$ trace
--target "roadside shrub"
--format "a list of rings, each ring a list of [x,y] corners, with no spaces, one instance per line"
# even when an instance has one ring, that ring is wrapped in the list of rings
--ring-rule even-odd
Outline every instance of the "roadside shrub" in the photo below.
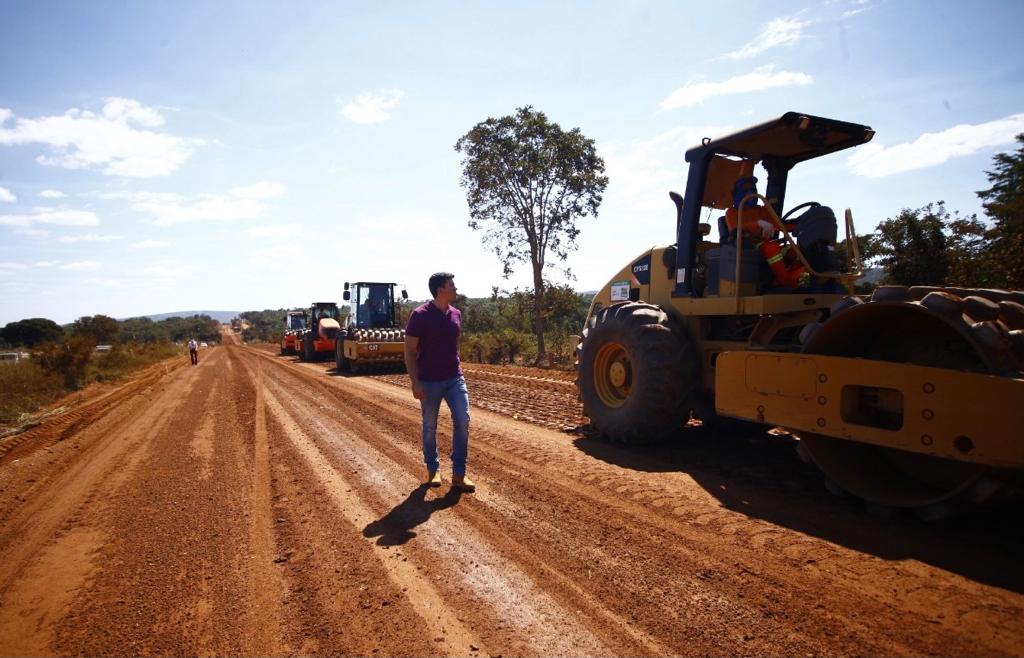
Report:
[[[535,353],[532,336],[527,333],[507,329],[499,331],[491,331],[465,335],[461,341],[461,358],[466,361],[492,364],[515,363],[532,358]]]
[[[181,355],[183,349],[167,341],[145,343],[122,343],[113,345],[110,352],[97,355],[90,366],[87,379],[98,381],[110,381],[118,379],[134,371],[166,358]]]
[[[65,388],[69,390],[76,390],[84,383],[86,371],[95,349],[95,339],[90,336],[76,335],[68,338],[66,342],[60,345],[50,342],[41,344],[36,357],[44,371],[63,375]]]
[[[59,373],[44,371],[36,361],[25,359],[12,364],[0,364],[0,424],[13,424],[21,414],[49,404],[64,395],[63,380]]]
[[[0,424],[7,425],[15,423],[22,414],[32,412],[93,381],[114,381],[144,367],[171,357],[183,356],[184,348],[165,340],[114,344],[109,352],[97,354],[91,337],[71,336],[65,344],[49,342],[41,344],[31,359],[9,364],[0,364]]]

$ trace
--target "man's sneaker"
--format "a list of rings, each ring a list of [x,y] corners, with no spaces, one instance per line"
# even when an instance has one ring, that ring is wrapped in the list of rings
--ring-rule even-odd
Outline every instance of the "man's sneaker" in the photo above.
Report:
[[[437,487],[441,486],[442,482],[441,474],[437,471],[428,471],[427,476],[426,485],[432,487]]]
[[[452,487],[467,492],[474,492],[476,487],[474,482],[465,476],[460,476],[453,476]]]

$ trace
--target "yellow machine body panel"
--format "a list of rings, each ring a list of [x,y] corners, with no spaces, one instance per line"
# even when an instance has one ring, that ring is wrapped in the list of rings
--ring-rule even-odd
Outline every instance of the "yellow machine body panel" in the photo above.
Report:
[[[359,341],[347,338],[344,342],[344,356],[352,361],[361,362],[404,362],[404,342],[391,342]]]
[[[719,353],[715,371],[716,411],[723,415],[801,431],[953,460],[1010,468],[1024,468],[1024,443],[1019,439],[1024,422],[1024,380],[1020,379],[864,359],[804,354],[747,351]],[[972,404],[968,398],[985,402]]]

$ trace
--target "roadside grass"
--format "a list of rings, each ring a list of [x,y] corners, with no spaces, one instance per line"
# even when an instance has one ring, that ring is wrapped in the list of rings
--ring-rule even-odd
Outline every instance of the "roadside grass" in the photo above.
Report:
[[[86,381],[108,382],[117,380],[139,369],[164,359],[183,355],[183,348],[167,341],[156,343],[129,343],[115,344],[109,353],[95,355],[86,372]]]
[[[114,345],[109,353],[93,353],[83,369],[74,364],[75,372],[68,372],[62,368],[69,367],[66,362],[36,358],[0,365],[0,426],[11,428],[26,428],[32,425],[31,415],[67,394],[94,382],[114,382],[142,368],[165,359],[183,355],[183,348],[168,342],[151,343],[124,343]]]
[[[64,389],[64,377],[58,373],[45,371],[33,360],[27,359],[13,363],[0,365],[0,425],[9,426],[17,423],[23,414],[29,413],[56,401],[68,392]]]

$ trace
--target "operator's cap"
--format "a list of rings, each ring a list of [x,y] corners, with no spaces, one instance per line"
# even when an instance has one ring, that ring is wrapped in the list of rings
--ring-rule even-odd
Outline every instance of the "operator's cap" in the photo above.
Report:
[[[756,192],[758,180],[756,176],[745,176],[736,180],[733,189],[733,206],[737,207],[744,196],[752,192]]]

